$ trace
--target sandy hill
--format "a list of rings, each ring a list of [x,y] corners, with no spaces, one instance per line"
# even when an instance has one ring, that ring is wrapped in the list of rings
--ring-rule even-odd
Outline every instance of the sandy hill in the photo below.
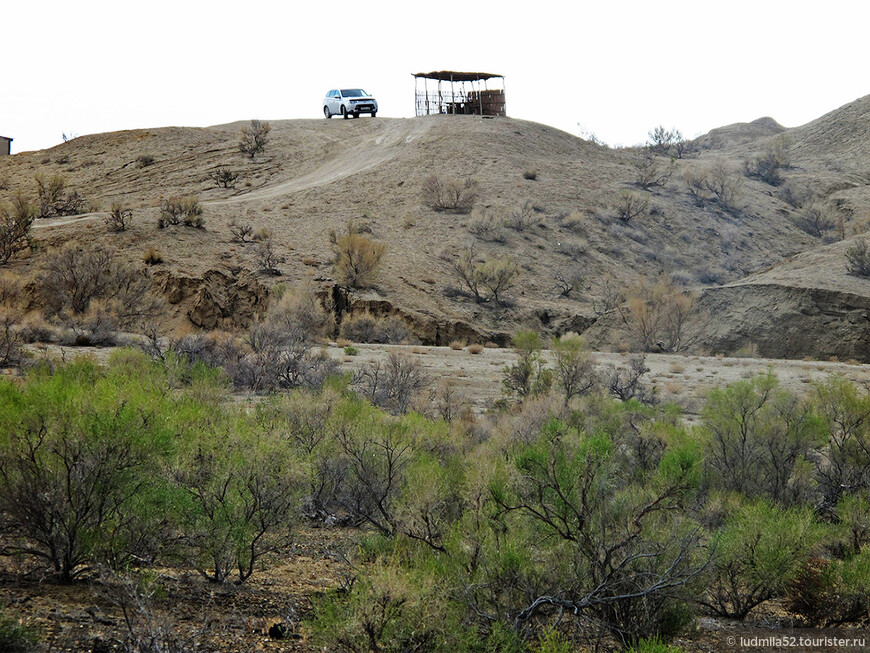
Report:
[[[760,273],[800,253],[817,253],[827,261],[842,261],[838,246],[824,247],[834,236],[833,231],[813,235],[796,222],[803,206],[784,190],[816,193],[845,236],[862,229],[870,202],[866,139],[868,98],[864,98],[801,128],[785,130],[770,118],[716,130],[698,142],[717,143],[678,161],[668,183],[642,192],[637,185],[641,150],[610,150],[547,126],[519,120],[453,116],[401,119],[271,121],[271,139],[265,152],[252,160],[238,153],[238,134],[243,122],[206,128],[146,129],[80,137],[51,149],[0,158],[0,202],[19,189],[34,194],[34,174],[60,174],[89,201],[94,211],[79,217],[40,221],[35,231],[40,247],[26,258],[14,259],[7,267],[18,275],[33,274],[58,247],[73,239],[98,241],[116,248],[122,257],[139,263],[148,248],[157,248],[165,262],[151,269],[157,285],[171,303],[174,326],[243,327],[266,304],[269,286],[310,277],[336,297],[341,310],[367,309],[404,316],[423,343],[443,344],[458,336],[505,342],[520,325],[555,332],[591,328],[590,338],[605,345],[616,323],[596,314],[603,279],[610,275],[625,286],[664,274],[709,296],[733,287],[764,286]],[[373,238],[388,245],[384,265],[374,287],[361,291],[333,290],[329,229],[341,230],[350,219],[366,225]],[[481,258],[510,256],[521,265],[521,274],[505,305],[477,304],[455,291],[450,261],[471,244]],[[422,182],[430,176],[477,180],[478,196],[474,215],[438,212],[423,203]],[[174,195],[197,195],[204,206],[205,229],[156,227],[160,200]],[[740,188],[727,208],[709,200],[700,204],[689,194],[684,177],[704,175],[717,166]],[[232,221],[271,231],[279,260],[277,277],[258,271],[256,244],[234,242],[229,228]],[[783,142],[793,165],[782,171],[786,183],[776,187],[743,174],[744,162]],[[497,222],[529,202],[533,205],[536,225],[521,231],[506,228],[482,237],[475,226],[488,214]],[[133,227],[124,233],[109,233],[101,218],[112,202],[121,202],[133,211]],[[624,221],[616,210],[625,192],[643,194],[649,202],[643,213]],[[208,176],[221,166],[240,173],[234,189],[217,188]],[[583,275],[583,287],[564,298],[558,290],[556,279]],[[820,268],[816,263],[801,274],[810,288],[823,287],[810,279]],[[717,335],[706,342],[707,348],[731,347],[731,341]],[[729,333],[728,312],[722,305],[714,321]]]

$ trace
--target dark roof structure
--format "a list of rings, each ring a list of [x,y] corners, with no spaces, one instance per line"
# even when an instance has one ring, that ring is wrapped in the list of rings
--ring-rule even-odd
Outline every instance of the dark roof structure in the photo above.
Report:
[[[494,78],[500,78],[504,75],[480,72],[437,71],[426,73],[419,73],[413,74],[414,77],[444,81],[460,82],[464,81],[468,82],[473,81],[488,80]]]

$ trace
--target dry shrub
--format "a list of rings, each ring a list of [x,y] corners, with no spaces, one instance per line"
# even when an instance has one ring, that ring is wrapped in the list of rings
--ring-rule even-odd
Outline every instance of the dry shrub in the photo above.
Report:
[[[638,348],[643,352],[658,351],[669,352],[678,351],[688,345],[687,336],[685,329],[687,321],[694,307],[695,299],[693,294],[679,289],[662,277],[654,285],[643,281],[628,294],[626,305],[619,307],[620,314]]]
[[[159,264],[163,262],[162,254],[157,249],[153,247],[149,247],[145,252],[143,256],[143,261],[145,264],[150,266]]]
[[[468,345],[467,350],[470,354],[474,355],[481,354],[484,350],[484,346],[480,344],[476,343],[474,344]]]
[[[687,189],[700,207],[707,202],[712,202],[729,211],[737,211],[736,201],[739,197],[742,190],[742,178],[731,170],[722,162],[717,162],[708,167],[700,170],[687,170],[683,175]]]
[[[81,212],[85,204],[84,200],[77,191],[67,191],[67,181],[62,175],[54,175],[47,179],[42,174],[36,174],[35,179],[37,186],[37,218],[48,218],[62,216],[75,215]]]
[[[504,230],[504,220],[496,212],[485,209],[475,209],[472,213],[472,217],[468,225],[469,232],[481,239],[488,242],[504,243],[507,239]]]
[[[233,188],[239,176],[239,174],[225,167],[221,167],[209,174],[209,178],[215,183],[216,187],[223,188]]]
[[[476,181],[469,177],[462,180],[451,178],[442,179],[434,174],[423,181],[422,194],[424,204],[437,211],[441,211],[465,214],[469,213],[477,196],[478,189]]]
[[[362,234],[362,228],[352,221],[348,223],[346,233],[338,234],[331,229],[329,235],[335,256],[334,263],[335,274],[339,281],[355,288],[369,287],[373,282],[376,276],[386,249],[385,245],[372,240]]]
[[[449,347],[453,350],[462,350],[466,346],[466,342],[463,340],[455,340],[450,342]]]
[[[273,275],[280,275],[280,271],[276,267],[279,263],[283,263],[285,259],[279,255],[275,247],[274,239],[270,236],[257,241],[254,254],[257,267],[260,271]]]
[[[101,302],[100,315],[111,314],[120,326],[128,326],[158,312],[159,304],[152,291],[150,278],[146,273],[118,260],[114,250],[98,244],[82,244],[72,240],[49,260],[40,273],[38,280],[40,291],[47,314],[73,320],[92,319],[88,312],[93,302]]]
[[[363,312],[345,317],[341,324],[339,332],[340,337],[352,342],[363,343],[398,344],[408,341],[411,336],[410,332],[405,323],[399,318],[395,316],[376,317],[367,312]]]
[[[253,229],[250,223],[237,223],[235,219],[232,219],[229,223],[229,228],[233,241],[244,243],[252,239]]]
[[[478,260],[475,250],[471,247],[460,252],[455,259],[450,259],[450,264],[455,278],[474,300],[478,303],[493,301],[501,304],[505,292],[512,288],[520,272],[518,264],[509,256],[498,258]]]
[[[810,235],[821,238],[835,227],[835,222],[833,217],[826,207],[820,203],[813,203],[809,205],[802,207],[794,219],[796,225]]]
[[[24,341],[24,335],[20,324],[21,316],[19,312],[13,308],[0,304],[0,368],[17,365],[21,362],[23,354],[22,345]]]
[[[846,264],[848,273],[852,275],[864,277],[870,277],[870,249],[865,239],[861,238],[853,243],[845,252]]]
[[[672,157],[668,163],[664,163],[652,150],[645,150],[642,154],[640,159],[635,164],[635,183],[644,190],[648,190],[654,187],[663,187],[667,184],[677,165]]]
[[[257,154],[263,151],[268,141],[268,136],[271,130],[271,125],[267,122],[254,119],[249,124],[240,130],[239,149],[241,152],[253,160]]]
[[[395,414],[402,414],[407,412],[414,397],[429,385],[430,380],[424,371],[421,363],[406,355],[392,351],[385,362],[377,361],[371,367],[362,369],[355,374],[353,383],[358,392],[371,403]]]
[[[505,226],[518,232],[522,232],[533,227],[538,226],[541,222],[532,200],[526,200],[523,204],[507,214],[507,216],[504,221]]]
[[[202,216],[203,209],[197,196],[186,196],[184,197],[174,196],[162,201],[160,207],[160,215],[158,219],[158,228],[163,228],[166,226],[182,224],[193,227],[200,228],[204,228],[204,220]]]
[[[36,216],[36,208],[19,192],[13,198],[11,205],[0,205],[0,265],[7,263],[15,254],[29,247],[31,240],[30,236],[33,221]]]
[[[320,340],[334,329],[334,320],[331,311],[327,309],[315,293],[315,288],[310,278],[301,283],[288,288],[279,285],[273,293],[265,320],[267,324],[292,334],[298,339],[308,341]]]
[[[126,231],[132,218],[132,211],[124,207],[119,202],[113,202],[109,214],[104,220],[109,230],[113,232],[121,232]]]
[[[614,207],[617,217],[624,222],[628,222],[632,219],[642,214],[648,209],[650,201],[648,194],[627,190],[622,190],[615,202]]]

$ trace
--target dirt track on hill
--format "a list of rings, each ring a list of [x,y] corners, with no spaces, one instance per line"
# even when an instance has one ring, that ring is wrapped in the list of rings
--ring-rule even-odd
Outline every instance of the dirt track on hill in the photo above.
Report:
[[[221,206],[272,199],[324,185],[367,171],[397,157],[402,148],[420,137],[430,130],[432,122],[409,120],[382,121],[385,126],[382,130],[367,133],[358,141],[349,144],[317,169],[312,172],[247,193],[229,198],[204,202],[211,206]]]

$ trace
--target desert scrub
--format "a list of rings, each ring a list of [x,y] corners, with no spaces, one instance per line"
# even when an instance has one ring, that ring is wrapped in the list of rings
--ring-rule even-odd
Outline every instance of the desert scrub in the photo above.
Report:
[[[368,287],[374,282],[387,246],[372,240],[363,235],[361,227],[352,221],[347,224],[345,233],[340,234],[330,229],[329,237],[334,253],[334,270],[338,280],[354,288],[361,288]]]
[[[109,214],[103,219],[108,229],[113,232],[121,232],[126,231],[132,219],[132,211],[117,202],[113,202],[111,206]]]
[[[158,228],[163,228],[167,226],[180,224],[197,228],[204,228],[203,209],[197,196],[174,196],[162,201],[160,205],[160,214],[158,218]]]
[[[400,344],[410,340],[411,334],[406,324],[399,318],[395,316],[375,316],[368,312],[361,312],[346,317],[341,323],[338,336],[348,341],[359,343]]]
[[[433,175],[424,180],[422,187],[422,198],[425,205],[434,210],[439,211],[466,214],[470,212],[478,193],[477,181],[469,177],[463,180],[452,178],[443,178]]]
[[[15,195],[11,204],[0,204],[0,265],[4,265],[17,253],[29,247],[31,242],[31,230],[33,221],[37,214],[36,207],[32,204],[20,192]]]
[[[268,122],[252,119],[249,125],[242,128],[239,135],[239,149],[241,153],[253,160],[257,154],[264,151],[269,139],[269,134],[271,130],[271,126]]]
[[[46,218],[79,214],[85,205],[85,199],[76,191],[68,191],[66,178],[61,175],[54,175],[48,178],[41,174],[36,174],[35,179],[37,187],[37,218]]]
[[[153,247],[149,247],[145,252],[143,256],[143,261],[145,264],[150,266],[159,264],[163,262],[162,254],[157,249]]]
[[[220,167],[209,174],[209,178],[213,181],[216,187],[221,188],[233,188],[240,174],[225,167]]]
[[[848,273],[855,276],[865,277],[870,277],[870,251],[866,239],[860,238],[853,243],[845,252],[846,264]]]

